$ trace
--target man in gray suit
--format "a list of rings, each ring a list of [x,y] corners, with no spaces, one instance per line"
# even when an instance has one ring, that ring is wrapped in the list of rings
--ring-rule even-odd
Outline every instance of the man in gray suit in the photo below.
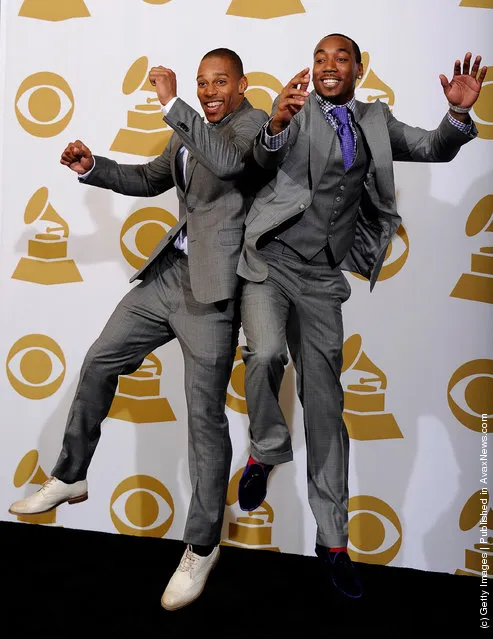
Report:
[[[400,123],[382,101],[369,104],[354,100],[355,80],[363,74],[360,49],[352,39],[338,33],[324,37],[314,49],[313,91],[308,94],[309,68],[304,69],[289,82],[275,102],[272,116],[259,134],[254,145],[254,157],[265,170],[273,171],[272,179],[259,191],[246,219],[245,240],[237,271],[245,280],[240,311],[247,344],[243,352],[246,369],[245,387],[250,424],[251,453],[239,485],[239,504],[243,510],[255,510],[265,497],[268,474],[274,465],[293,459],[290,434],[277,399],[290,348],[297,376],[297,391],[303,408],[307,453],[308,499],[317,524],[316,551],[334,584],[346,595],[357,598],[362,594],[361,583],[347,552],[348,530],[348,479],[349,437],[342,417],[344,396],[340,380],[342,361],[343,329],[341,305],[350,296],[350,287],[341,270],[356,272],[370,280],[370,289],[374,287],[390,242],[402,220],[397,213],[392,161],[446,162],[453,159],[462,145],[476,137],[477,130],[467,114],[477,98],[486,72],[477,56],[470,70],[471,54],[466,54],[463,65],[457,59],[451,83],[443,75],[439,77],[450,109],[436,130],[428,131]]]
[[[188,455],[192,494],[184,534],[185,552],[162,597],[162,606],[169,610],[180,608],[199,596],[218,555],[232,453],[225,399],[238,340],[239,324],[238,308],[239,280],[236,271],[243,235],[244,219],[252,198],[246,168],[254,139],[268,114],[252,107],[244,95],[248,85],[239,56],[229,49],[215,49],[204,56],[197,72],[197,95],[208,122],[177,96],[176,77],[171,69],[155,66],[148,74],[163,107],[164,119],[175,131],[162,155],[145,165],[124,165],[92,153],[80,140],[67,145],[60,162],[79,174],[80,181],[130,196],[155,196],[176,186],[179,203],[179,221],[159,243],[143,267],[131,278],[143,280],[122,299],[84,360],[79,382],[66,425],[62,449],[49,479],[36,493],[11,505],[11,514],[43,513],[67,501],[72,504],[87,499],[87,472],[116,389],[118,376],[133,373],[150,352],[177,337],[183,351],[185,370],[185,389],[188,411]]]

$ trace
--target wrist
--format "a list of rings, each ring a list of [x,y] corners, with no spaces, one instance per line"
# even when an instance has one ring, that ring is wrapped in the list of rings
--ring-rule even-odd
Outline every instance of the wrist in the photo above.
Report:
[[[280,121],[282,122],[277,121],[273,118],[269,123],[268,127],[268,131],[270,135],[276,135],[280,133],[286,128],[288,123],[286,122]]]
[[[472,108],[472,106],[468,107],[461,107],[453,104],[449,102],[448,104],[449,108],[450,111],[456,114],[468,114],[469,112]]]

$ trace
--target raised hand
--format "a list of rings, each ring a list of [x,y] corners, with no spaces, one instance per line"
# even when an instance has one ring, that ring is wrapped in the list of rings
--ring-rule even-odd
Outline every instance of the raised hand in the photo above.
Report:
[[[68,144],[61,156],[60,163],[68,167],[80,175],[84,174],[94,166],[94,159],[92,153],[88,147],[83,144],[80,140],[77,140]]]
[[[177,86],[176,75],[171,69],[160,66],[150,68],[149,79],[152,85],[156,87],[157,94],[160,101],[163,106],[167,104],[172,98],[176,97],[177,93]]]
[[[459,59],[455,60],[453,76],[450,83],[445,75],[440,74],[440,80],[446,97],[449,103],[460,108],[470,108],[476,101],[478,97],[488,68],[484,66],[479,70],[482,57],[477,55],[470,70],[470,64],[472,56],[471,51],[465,54],[463,65],[461,70],[461,63]]]
[[[305,68],[293,77],[281,91],[277,104],[277,109],[270,122],[269,126],[271,133],[275,135],[285,128],[289,123],[294,115],[300,111],[304,105],[309,95],[307,89],[310,79],[309,68]]]

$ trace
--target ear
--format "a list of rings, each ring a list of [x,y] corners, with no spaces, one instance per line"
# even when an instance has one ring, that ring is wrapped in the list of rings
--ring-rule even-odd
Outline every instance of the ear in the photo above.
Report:
[[[357,66],[357,78],[362,78],[364,74],[363,64],[362,63],[358,63]]]
[[[246,91],[248,87],[248,81],[246,77],[247,76],[242,76],[242,77],[239,82],[239,93],[243,95]]]

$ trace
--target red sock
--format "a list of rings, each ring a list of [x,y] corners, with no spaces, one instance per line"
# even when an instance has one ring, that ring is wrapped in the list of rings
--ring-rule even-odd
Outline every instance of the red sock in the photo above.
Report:
[[[347,552],[347,547],[329,547],[329,552],[334,552],[332,553],[341,552]]]
[[[247,464],[248,466],[253,464],[257,464],[262,466],[264,465],[260,462],[258,462],[250,455],[248,459]]]

